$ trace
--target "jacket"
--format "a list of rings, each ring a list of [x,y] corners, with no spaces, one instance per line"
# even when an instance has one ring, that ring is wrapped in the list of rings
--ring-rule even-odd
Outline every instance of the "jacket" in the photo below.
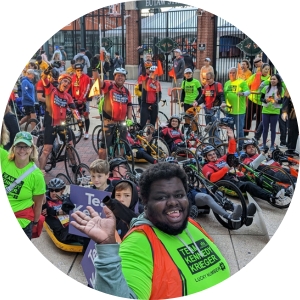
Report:
[[[25,106],[34,106],[35,102],[35,88],[33,84],[29,79],[29,78],[25,76],[21,79],[22,97],[22,105]]]

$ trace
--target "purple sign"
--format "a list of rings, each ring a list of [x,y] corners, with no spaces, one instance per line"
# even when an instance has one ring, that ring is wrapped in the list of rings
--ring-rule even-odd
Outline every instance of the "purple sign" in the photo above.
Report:
[[[94,288],[95,284],[95,268],[93,263],[95,258],[97,255],[96,248],[95,250],[95,245],[96,243],[92,240],[90,240],[89,244],[82,259],[81,263],[84,273],[89,285],[90,286]]]
[[[109,192],[101,191],[76,185],[70,185],[70,199],[75,206],[75,208],[71,211],[69,215],[70,219],[70,222],[74,220],[71,215],[74,212],[78,210],[89,216],[89,213],[85,206],[91,206],[94,210],[98,212],[101,217],[105,217],[103,210],[104,205],[102,202],[103,198],[108,195],[110,196],[112,194]],[[70,223],[69,228],[69,233],[74,234],[80,236],[87,237],[87,235],[81,232],[74,227]]]

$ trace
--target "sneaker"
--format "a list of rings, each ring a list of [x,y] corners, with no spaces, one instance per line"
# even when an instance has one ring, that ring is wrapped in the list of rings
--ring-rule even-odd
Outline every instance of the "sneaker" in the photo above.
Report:
[[[271,146],[269,150],[272,152],[276,149],[275,148],[274,146]]]
[[[77,131],[75,134],[75,137],[79,137],[81,135],[81,131]]]
[[[193,219],[197,218],[198,214],[198,207],[196,205],[192,205],[190,209],[190,212],[189,217],[191,217]]]
[[[242,225],[241,217],[242,213],[242,209],[241,205],[236,205],[234,208],[233,212],[228,216],[228,220],[231,221],[232,227],[234,229],[239,229]]]
[[[282,148],[286,147],[286,143],[279,142],[281,143],[277,146],[280,148]]]
[[[276,198],[275,199],[275,203],[280,206],[288,205],[291,201],[291,198],[287,196],[282,196],[284,197]]]
[[[264,151],[267,147],[263,145],[259,147],[259,150]]]
[[[284,197],[285,195],[285,191],[286,190],[282,189],[276,194],[276,198],[279,199]]]
[[[245,223],[246,226],[250,226],[252,224],[254,216],[256,212],[256,207],[254,203],[250,203],[247,207],[247,217]]]
[[[86,141],[89,137],[89,134],[87,133],[84,134],[84,138]]]
[[[293,195],[294,191],[294,189],[292,185],[290,185],[286,190],[286,194],[290,197]]]

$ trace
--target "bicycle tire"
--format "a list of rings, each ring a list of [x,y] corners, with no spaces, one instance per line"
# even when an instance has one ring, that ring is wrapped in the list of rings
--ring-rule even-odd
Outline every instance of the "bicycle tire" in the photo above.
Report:
[[[166,158],[171,155],[170,150],[166,142],[162,138],[158,137],[153,137],[150,141],[149,143],[150,147],[149,152],[151,152],[151,154],[149,153],[150,155],[158,161],[160,162],[165,161]]]
[[[56,161],[55,154],[53,148],[52,148],[51,152],[48,157],[47,160],[46,164],[44,168],[45,172],[48,172],[52,170],[56,165]],[[38,157],[39,159],[43,151],[44,145],[43,145],[38,148]]]
[[[33,118],[32,118],[28,120],[25,125],[24,130],[25,131],[31,132],[29,133],[34,136],[38,136],[38,132],[39,133],[41,129],[41,125],[39,121],[37,119]],[[32,127],[31,123],[35,123],[35,124],[33,128]]]
[[[199,172],[200,168],[199,164],[198,159],[195,154],[190,149],[186,148],[179,148],[171,155],[176,159],[178,163],[183,165],[184,167],[186,162],[187,166],[189,164],[191,164],[195,166],[196,167],[196,171]]]
[[[75,137],[75,141],[74,146],[74,148],[76,144],[79,143],[79,142],[84,134],[85,123],[83,120],[83,127],[79,127],[79,126],[73,115],[70,117],[69,118],[69,122],[67,122],[68,128],[70,128],[73,132]],[[68,125],[68,123],[70,123],[73,125]]]
[[[228,138],[227,129],[224,129],[220,127],[216,126],[215,126],[212,131],[212,135],[218,137],[219,137],[222,142],[222,143],[226,143],[228,140]]]
[[[242,226],[245,222],[247,217],[247,208],[246,201],[242,193],[238,187],[233,183],[229,181],[225,180],[220,180],[214,183],[213,184],[213,194],[217,194],[215,193],[219,191],[230,201],[224,205],[223,209],[230,213],[233,211],[233,207],[230,203],[240,204],[242,208],[242,213],[241,218]],[[213,213],[220,224],[226,228],[231,230],[235,230],[234,229],[230,220],[226,219],[218,214],[214,212]],[[228,194],[225,192],[229,190],[237,195],[234,198],[234,200],[232,196],[229,200],[228,195]]]
[[[91,182],[91,176],[89,168],[85,163],[80,163],[77,168],[74,176],[75,180],[75,184],[77,185],[86,186],[90,186]]]
[[[62,173],[58,173],[55,177],[55,178],[59,178],[59,179],[63,180],[66,185],[70,185],[72,183],[69,177],[66,175]]]
[[[267,165],[261,170],[259,171],[262,173],[266,176],[272,180],[276,182],[276,186],[272,186],[272,187],[269,191],[275,194],[281,189],[285,189],[285,196],[287,196],[290,200],[291,201],[285,204],[280,204],[280,205],[274,201],[271,201],[270,204],[275,207],[281,209],[288,208],[292,199],[295,189],[295,185],[290,175],[281,167],[269,165]],[[286,178],[288,182],[286,183],[281,182],[274,176],[266,172],[269,171],[269,170],[282,173]]]
[[[98,155],[98,151],[100,147],[100,135],[99,131],[102,132],[102,125],[98,125],[93,129],[92,136],[92,142],[93,148]]]
[[[166,114],[161,111],[159,111],[158,114],[158,122],[160,127],[161,123],[169,123],[169,120]]]
[[[67,145],[65,150],[64,157],[64,163],[67,176],[68,176],[73,184],[75,184],[75,177],[74,175],[79,164],[81,163],[79,154],[78,153],[76,149],[72,146],[71,145]],[[68,152],[69,151],[71,151],[74,159],[75,161],[75,163],[71,163],[71,159],[68,157],[71,156]],[[70,162],[68,161],[70,160]]]
[[[114,145],[113,154],[113,158],[121,157],[126,159],[128,163],[128,167],[131,169],[128,171],[133,173],[134,169],[134,158],[132,150],[130,146],[127,141],[120,138],[118,143]]]

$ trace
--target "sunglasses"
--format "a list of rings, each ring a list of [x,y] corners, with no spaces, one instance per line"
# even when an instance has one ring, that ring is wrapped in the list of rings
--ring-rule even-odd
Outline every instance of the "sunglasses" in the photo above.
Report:
[[[64,189],[49,189],[50,192],[56,192],[56,193],[61,191]]]

